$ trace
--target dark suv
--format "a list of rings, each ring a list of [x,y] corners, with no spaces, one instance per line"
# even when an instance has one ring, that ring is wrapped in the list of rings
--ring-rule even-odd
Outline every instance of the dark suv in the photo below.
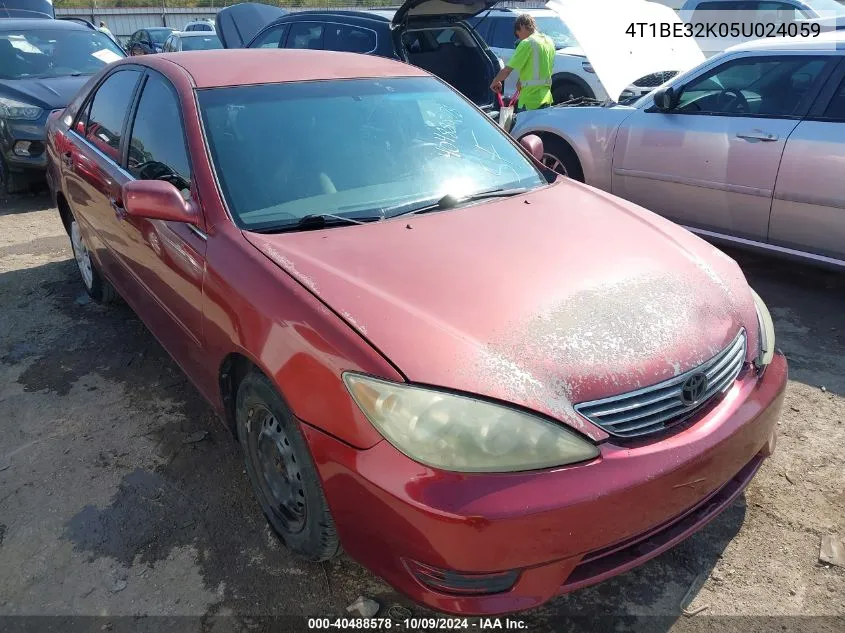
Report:
[[[252,3],[242,3],[222,9],[217,15],[217,32],[225,48],[299,48],[344,51],[394,58],[420,67],[436,75],[457,89],[469,99],[484,109],[493,109],[494,95],[488,87],[501,67],[499,59],[466,20],[496,4],[495,0],[478,0],[472,4],[458,0],[409,0],[397,9],[349,11],[322,10],[290,12],[268,5]]]
[[[129,55],[133,56],[159,53],[162,52],[164,43],[171,34],[177,30],[167,27],[152,27],[136,30],[130,37],[126,46]]]

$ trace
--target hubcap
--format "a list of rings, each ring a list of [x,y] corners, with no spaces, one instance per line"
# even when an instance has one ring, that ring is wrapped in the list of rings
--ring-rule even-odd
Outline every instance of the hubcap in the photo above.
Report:
[[[78,224],[74,219],[71,225],[71,235],[72,247],[78,268],[86,288],[90,290],[93,284],[93,271],[89,253],[82,239]]]
[[[542,163],[548,168],[564,176],[569,176],[565,166],[558,158],[551,154],[545,153],[542,159]]]
[[[264,409],[258,408],[253,411],[253,424],[258,424],[259,431],[255,453],[257,458],[259,474],[265,494],[271,505],[274,513],[285,525],[288,532],[295,533],[303,529],[306,517],[305,495],[300,468],[292,449],[290,442],[281,425],[272,413]]]

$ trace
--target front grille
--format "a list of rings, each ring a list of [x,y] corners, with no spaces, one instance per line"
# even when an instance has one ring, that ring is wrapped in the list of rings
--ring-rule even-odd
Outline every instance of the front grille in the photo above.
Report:
[[[744,328],[727,347],[705,363],[673,378],[649,387],[604,399],[577,404],[575,410],[611,435],[626,438],[641,436],[662,431],[687,419],[706,406],[715,397],[727,391],[732,385],[740,373],[744,364],[747,344]],[[701,374],[705,375],[703,394],[690,403],[690,378],[701,383]]]
[[[647,75],[633,82],[635,86],[643,88],[656,87],[662,84],[677,75],[679,71],[662,71]]]

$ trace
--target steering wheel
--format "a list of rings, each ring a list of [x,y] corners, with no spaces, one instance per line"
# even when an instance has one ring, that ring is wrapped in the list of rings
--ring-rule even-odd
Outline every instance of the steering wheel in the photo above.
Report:
[[[742,92],[737,89],[724,89],[717,95],[716,102],[716,106],[719,111],[737,113],[750,113],[750,107],[746,98]]]

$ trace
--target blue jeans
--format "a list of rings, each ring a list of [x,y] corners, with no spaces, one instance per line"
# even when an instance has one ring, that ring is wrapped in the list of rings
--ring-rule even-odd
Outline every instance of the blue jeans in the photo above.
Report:
[[[525,107],[521,106],[517,106],[514,111],[515,115],[526,111],[527,110]],[[547,103],[540,106],[536,109],[543,109],[548,108],[550,104]]]

